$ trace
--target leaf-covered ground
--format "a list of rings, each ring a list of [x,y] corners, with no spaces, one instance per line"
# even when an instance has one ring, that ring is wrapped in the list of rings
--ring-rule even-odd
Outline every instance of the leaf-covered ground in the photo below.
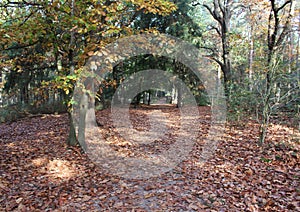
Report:
[[[201,118],[199,128],[201,132],[188,158],[171,171],[154,178],[138,180],[130,180],[111,175],[92,162],[87,155],[82,153],[79,148],[69,148],[65,144],[68,133],[68,114],[52,115],[43,115],[39,117],[25,118],[16,122],[0,125],[0,211],[300,211],[300,202],[299,133],[291,128],[275,123],[271,125],[267,143],[262,147],[257,146],[258,126],[254,121],[249,121],[243,128],[228,126],[222,140],[219,144],[214,156],[201,167],[198,163],[203,144],[203,139],[208,131],[210,120],[210,111],[208,107],[199,107]],[[132,145],[113,134],[113,127],[109,118],[109,109],[97,113],[97,119],[102,124],[99,128],[116,150],[127,152],[150,152],[161,151],[172,143],[172,134],[167,142],[153,142],[154,146],[144,145],[138,146]],[[140,109],[131,110],[131,119],[135,128],[140,131],[144,131],[149,127],[146,116],[148,109]],[[170,115],[171,125],[176,129],[176,108],[166,107],[160,110]]]

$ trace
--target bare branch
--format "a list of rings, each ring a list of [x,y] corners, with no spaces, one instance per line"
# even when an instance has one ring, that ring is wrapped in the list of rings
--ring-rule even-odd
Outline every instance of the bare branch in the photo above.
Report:
[[[35,41],[35,42],[28,44],[14,46],[3,49],[0,49],[0,52],[12,50],[21,49],[26,48],[32,46],[33,46],[39,42],[40,41]]]
[[[22,1],[9,1],[5,4],[0,5],[0,7],[5,8],[19,7],[22,6],[22,7],[27,6],[31,6],[44,7],[41,4],[32,2],[28,2],[24,0]]]
[[[213,26],[212,27],[211,25],[212,29],[216,30],[217,34],[221,37],[221,33],[219,29],[217,27]]]
[[[216,48],[209,47],[205,46],[200,46],[199,48],[205,49],[211,51],[215,54],[218,52]]]
[[[35,12],[32,12],[26,17],[25,18],[19,26],[20,27],[25,24],[34,13],[38,11],[33,11]]]
[[[225,13],[225,6],[223,5],[222,7],[220,0],[218,0],[218,6],[220,9],[224,17]],[[215,1],[217,0],[213,0]]]
[[[197,6],[201,6],[202,4],[199,2],[192,2],[192,6],[195,6],[193,7]]]
[[[213,60],[217,63],[218,63],[219,66],[220,64],[221,69],[224,65],[224,63],[220,61],[220,60],[216,58],[212,55],[206,55],[204,56]]]
[[[219,15],[215,10],[213,12],[212,10],[208,5],[204,4],[203,6],[205,7],[216,21],[218,21],[219,24],[222,25],[222,19]]]
[[[292,96],[298,91],[300,87],[298,86],[295,87],[290,90],[288,90],[285,94],[280,97],[279,101],[278,101],[273,105],[271,106],[271,110],[272,109],[284,106],[285,105],[288,103],[289,103],[297,99],[298,97],[291,98],[288,102],[282,102],[282,100],[286,99]]]
[[[287,18],[285,23],[284,26],[283,30],[279,36],[278,41],[277,39],[276,46],[277,46],[281,45],[284,40],[284,39],[289,32],[290,30],[289,31],[290,22],[292,17],[291,12],[292,8],[292,2],[290,1],[288,1],[286,2],[287,4],[282,5],[285,6],[290,2],[289,15]],[[283,9],[283,7],[279,7],[282,9]]]
[[[287,1],[280,7],[276,9],[276,12],[278,12],[283,9],[286,5],[292,3],[292,2],[293,1],[289,0]]]

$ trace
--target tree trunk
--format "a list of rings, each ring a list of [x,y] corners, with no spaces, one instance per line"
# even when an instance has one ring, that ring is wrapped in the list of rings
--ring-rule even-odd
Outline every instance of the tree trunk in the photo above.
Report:
[[[67,144],[71,146],[74,146],[78,144],[75,128],[73,120],[72,115],[69,111],[68,113],[69,119],[70,124],[68,125],[70,126],[69,131],[69,135],[67,140]]]
[[[87,150],[86,141],[85,143],[86,121],[87,121],[86,118],[89,105],[88,99],[88,95],[85,93],[83,93],[83,94],[80,101],[79,121],[78,128],[78,141],[81,146],[85,152]]]
[[[253,89],[253,80],[252,82],[253,74],[253,64],[254,52],[254,48],[253,31],[253,26],[251,26],[250,31],[249,37],[250,43],[249,55],[248,59],[249,67],[248,65],[249,73],[248,77],[249,79],[249,88],[251,92]]]
[[[176,85],[177,89],[177,103],[176,107],[179,108],[183,107],[182,106],[182,89],[180,83],[178,83],[177,87]]]
[[[143,93],[143,104],[146,104],[147,100],[147,97],[148,93],[149,92],[145,91]]]
[[[75,37],[74,32],[75,31],[71,30],[70,35],[69,51],[68,55],[69,59],[69,64],[70,74],[73,75],[75,71],[74,57],[73,46],[75,42]],[[78,142],[76,135],[75,129],[71,112],[69,110],[69,118],[70,124],[69,122],[70,128],[69,135],[67,143],[72,146],[74,146],[79,143]],[[72,0],[71,4],[71,16],[74,17],[75,1],[76,0]]]
[[[291,15],[292,5],[293,2],[289,0],[284,3],[280,8],[275,4],[275,0],[271,0],[271,8],[269,16],[268,34],[267,38],[268,50],[267,59],[266,88],[263,94],[263,104],[262,119],[260,127],[260,135],[259,144],[262,145],[264,144],[267,133],[269,123],[269,119],[272,112],[271,109],[271,103],[272,91],[275,81],[275,75],[276,69],[274,65],[274,59],[276,55],[275,53],[284,40],[287,34],[289,27],[291,16],[287,17],[285,24],[283,26],[283,30],[279,33],[279,28],[281,24],[280,21],[279,12],[285,8],[289,4],[290,7],[289,12]]]
[[[220,66],[224,76],[224,84],[225,94],[229,99],[230,95],[230,85],[232,82],[232,74],[231,65],[229,37],[230,29],[230,22],[232,14],[232,5],[233,1],[231,0],[226,0],[222,4],[220,0],[213,0],[213,7],[209,7],[209,6],[205,4],[203,5],[209,12],[214,19],[218,22],[219,28],[216,27],[219,36],[220,36],[222,44],[221,59],[214,57],[213,58]]]
[[[224,77],[224,88],[225,94],[227,97],[229,101],[230,99],[230,88],[232,81],[232,77],[231,73],[230,62],[229,62],[228,66],[225,67],[225,66],[221,69],[223,73]]]
[[[149,96],[148,94],[148,100],[147,104],[150,105],[151,101],[151,90],[148,91]]]

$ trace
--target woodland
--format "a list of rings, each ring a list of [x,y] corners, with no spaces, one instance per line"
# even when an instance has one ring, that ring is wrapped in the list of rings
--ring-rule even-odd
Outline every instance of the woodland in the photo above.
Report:
[[[294,0],[84,0],[1,0],[0,5],[0,211],[300,211],[300,3]],[[163,154],[173,147],[177,152],[176,166],[148,178],[126,177],[107,170],[110,158],[99,163],[92,158],[86,140],[91,126],[96,128],[110,148],[124,158],[150,158],[154,155]],[[133,77],[146,70],[160,70],[173,76],[173,84],[167,89],[151,88],[143,89],[142,82]],[[132,137],[139,137],[142,141],[138,143],[124,137],[114,122],[114,105],[123,105],[125,100],[130,124],[132,128],[125,126],[125,133],[134,130]],[[177,58],[193,59],[199,52],[206,68],[202,75]],[[196,106],[191,109],[199,116],[183,117],[185,109],[190,104],[183,89],[175,83],[181,81],[192,95]],[[174,148],[176,141],[184,137],[194,138],[195,142],[190,147],[188,155],[180,159],[182,147]],[[126,52],[125,57],[116,58],[117,51],[107,50],[111,44],[119,49],[133,48],[138,52],[144,48],[149,53],[137,54]],[[133,85],[124,85],[130,78],[140,89],[132,98],[115,95],[120,90],[130,91]],[[110,69],[105,76],[99,75],[95,79],[93,70],[86,70],[86,66],[98,68],[101,74],[106,66]],[[223,127],[219,137],[211,133],[215,125]],[[151,132],[151,143],[143,142],[143,133]],[[106,58],[93,64],[90,59],[100,55]],[[164,85],[164,74],[155,76],[159,84]],[[178,47],[173,42],[186,42],[186,49]],[[146,37],[156,41],[150,45],[145,42]],[[153,115],[159,114],[155,124],[151,123]],[[183,131],[185,118],[191,122]],[[172,50],[180,53],[179,57],[172,57]],[[145,75],[143,81],[151,81],[152,76]],[[147,173],[155,172],[155,168],[147,167]],[[206,79],[213,79],[216,84],[211,85]],[[208,89],[216,86],[217,94]],[[124,38],[128,43],[117,43]],[[75,99],[79,91],[81,99]],[[74,114],[80,116],[78,120],[74,118]]]

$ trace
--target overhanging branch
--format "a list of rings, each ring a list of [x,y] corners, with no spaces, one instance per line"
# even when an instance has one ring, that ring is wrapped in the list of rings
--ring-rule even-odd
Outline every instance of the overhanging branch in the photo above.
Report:
[[[14,46],[3,49],[0,49],[0,52],[12,50],[15,50],[29,47],[33,46],[38,43],[40,42],[38,41],[28,44]]]

